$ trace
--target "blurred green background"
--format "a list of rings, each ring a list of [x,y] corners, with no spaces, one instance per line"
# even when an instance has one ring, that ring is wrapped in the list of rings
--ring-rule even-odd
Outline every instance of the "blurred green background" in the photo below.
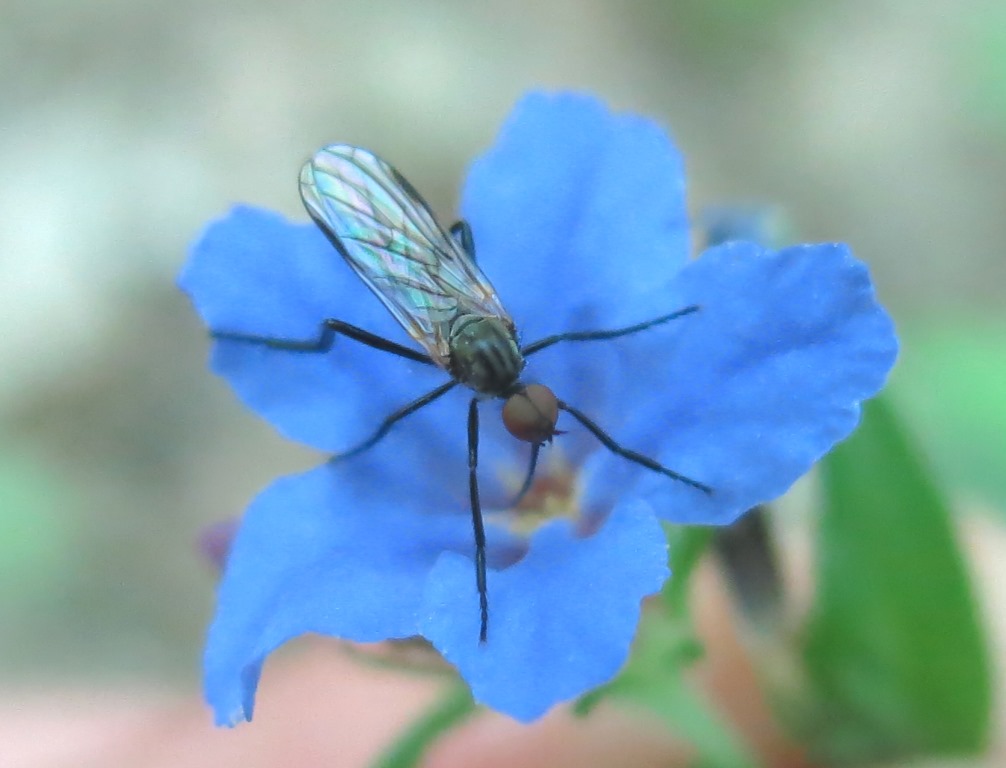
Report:
[[[532,87],[588,89],[621,108],[652,116],[670,129],[687,157],[692,210],[727,200],[782,204],[804,240],[845,240],[871,265],[881,297],[895,315],[906,345],[891,390],[959,510],[1006,519],[1006,63],[1006,12],[999,2],[716,0],[621,3],[586,0],[471,2],[215,2],[7,0],[0,5],[0,523],[0,684],[17,686],[74,681],[136,681],[193,691],[215,578],[195,547],[202,526],[238,513],[275,475],[314,465],[318,456],[284,441],[238,405],[224,384],[205,370],[206,334],[173,282],[199,229],[234,202],[247,201],[302,217],[295,182],[300,163],[321,144],[337,141],[366,145],[392,161],[449,220],[467,162],[492,142],[501,120],[521,93]]]

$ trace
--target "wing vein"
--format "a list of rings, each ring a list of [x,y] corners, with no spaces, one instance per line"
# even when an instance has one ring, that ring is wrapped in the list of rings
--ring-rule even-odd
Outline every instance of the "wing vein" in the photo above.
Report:
[[[449,370],[451,325],[463,313],[503,318],[512,328],[512,322],[489,281],[467,253],[441,227],[420,194],[394,168],[365,149],[343,145],[333,145],[318,151],[301,172],[301,195],[311,216],[338,246],[337,250],[412,338],[422,345],[436,363]]]

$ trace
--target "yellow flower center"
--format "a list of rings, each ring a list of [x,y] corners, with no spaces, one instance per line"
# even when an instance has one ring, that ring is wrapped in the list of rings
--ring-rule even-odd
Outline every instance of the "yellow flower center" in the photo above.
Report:
[[[580,485],[575,469],[554,447],[545,461],[540,460],[530,487],[516,505],[491,515],[493,521],[505,526],[515,533],[528,536],[540,526],[552,519],[563,518],[576,521],[580,519]],[[524,482],[524,477],[509,473],[503,481],[515,496]]]

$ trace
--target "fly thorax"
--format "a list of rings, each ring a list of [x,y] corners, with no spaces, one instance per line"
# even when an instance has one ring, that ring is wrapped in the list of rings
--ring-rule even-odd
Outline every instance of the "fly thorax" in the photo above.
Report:
[[[451,329],[450,338],[450,372],[454,377],[480,394],[500,396],[512,389],[524,366],[524,359],[520,352],[512,326],[500,318],[469,315],[463,315],[456,320]]]

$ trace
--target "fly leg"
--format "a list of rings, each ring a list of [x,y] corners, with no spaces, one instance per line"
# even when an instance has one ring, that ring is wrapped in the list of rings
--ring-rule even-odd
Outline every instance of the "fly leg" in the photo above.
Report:
[[[450,233],[454,240],[458,243],[473,262],[476,262],[476,257],[474,239],[472,231],[467,221],[462,219],[451,226]]]
[[[476,579],[480,605],[480,627],[479,642],[483,644],[487,641],[488,607],[486,568],[486,541],[478,488],[477,473],[479,433],[478,399],[473,397],[469,404],[468,423],[468,457],[470,502],[474,535],[476,548],[475,557]]]
[[[557,343],[567,341],[585,341],[608,340],[636,333],[687,315],[696,312],[701,308],[697,305],[691,305],[675,312],[633,325],[618,329],[596,331],[572,332],[558,334],[541,339],[525,346],[521,351],[525,358]]]
[[[370,448],[381,440],[397,422],[426,406],[456,386],[458,382],[452,380],[443,384],[405,405],[386,417],[371,436],[355,446],[330,458],[328,463],[333,463],[359,454]]]
[[[714,491],[711,487],[665,467],[651,458],[630,449],[625,448],[618,443],[598,425],[579,410],[559,400],[558,407],[572,416],[597,438],[604,446],[617,455],[651,470],[671,478],[703,492],[707,495],[712,495]]]
[[[211,330],[210,335],[215,339],[255,345],[277,350],[304,353],[325,353],[331,350],[336,336],[341,335],[370,347],[396,355],[423,364],[435,364],[427,355],[389,340],[353,325],[336,319],[327,319],[322,322],[318,338],[302,340],[285,339],[266,336]]]

